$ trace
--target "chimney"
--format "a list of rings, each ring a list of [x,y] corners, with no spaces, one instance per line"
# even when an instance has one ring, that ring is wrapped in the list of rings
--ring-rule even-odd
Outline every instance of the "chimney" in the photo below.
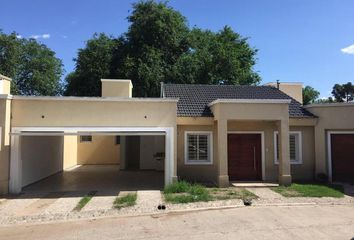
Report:
[[[114,97],[131,98],[132,96],[132,90],[133,86],[131,80],[125,79],[101,79],[102,88],[101,92],[101,96],[104,97]]]
[[[0,74],[0,95],[3,94],[10,95],[10,88],[12,79],[7,77]]]
[[[275,87],[286,94],[302,104],[303,104],[303,100],[302,93],[303,84],[299,82],[289,83],[291,82],[279,82],[279,80],[278,80],[275,82],[268,83],[263,85],[268,86],[270,86]]]

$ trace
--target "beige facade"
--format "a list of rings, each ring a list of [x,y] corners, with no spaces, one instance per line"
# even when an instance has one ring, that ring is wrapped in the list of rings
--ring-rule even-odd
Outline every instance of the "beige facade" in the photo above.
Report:
[[[328,149],[328,135],[330,131],[347,132],[354,132],[354,103],[333,103],[331,104],[315,104],[307,106],[306,108],[318,117],[318,121],[315,127],[314,135],[315,141],[315,147],[314,149],[316,162],[315,163],[315,173],[318,174],[323,173],[331,175],[328,162],[329,162]]]
[[[13,97],[12,104],[12,127],[35,127],[39,126],[48,127],[70,127],[74,126],[87,127],[109,127],[113,126],[134,127],[154,126],[161,127],[172,127],[176,125],[176,100],[148,99],[122,99],[112,98],[108,99],[94,98],[84,98],[68,97],[64,98],[36,97]]]
[[[114,97],[131,98],[132,96],[132,92],[133,86],[130,80],[122,79],[124,80],[118,79],[103,79],[101,80],[102,86],[102,97]]]
[[[145,159],[143,163],[139,160],[137,163],[141,169],[165,170],[165,182],[179,178],[197,181],[215,183],[221,186],[229,186],[228,147],[228,134],[239,133],[256,133],[262,136],[262,181],[277,181],[285,185],[290,184],[292,180],[313,180],[317,173],[329,173],[327,147],[327,133],[333,130],[354,131],[354,104],[313,105],[306,108],[317,117],[297,118],[289,118],[289,100],[285,99],[217,99],[209,105],[214,117],[177,117],[177,99],[157,98],[132,98],[132,86],[130,80],[102,80],[102,97],[26,97],[10,95],[10,79],[0,76],[0,141],[0,193],[7,193],[10,186],[19,184],[17,178],[10,180],[17,174],[22,174],[21,184],[43,177],[31,168],[30,162],[49,159],[51,154],[55,155],[53,164],[41,163],[50,173],[82,164],[120,164],[122,169],[127,168],[128,158]],[[192,163],[186,160],[186,133],[207,132],[211,139],[210,160],[207,164]],[[281,84],[280,89],[302,103],[301,84]],[[291,163],[289,137],[295,133],[299,136],[297,149],[301,156],[301,161]],[[165,164],[156,165],[154,154],[167,152]],[[49,144],[46,153],[36,156],[42,152],[32,152],[42,144]],[[81,135],[92,135],[92,142],[86,143],[80,141]],[[279,159],[276,159],[276,135],[279,140]],[[120,144],[116,144],[116,135],[123,135]],[[21,165],[26,173],[19,171]],[[29,157],[20,156],[25,152]],[[139,146],[134,144],[138,140]],[[37,139],[32,144],[31,140]]]
[[[63,142],[64,140],[63,147],[63,169],[67,169],[76,166],[78,163],[78,157],[77,159],[78,153],[78,137],[73,135],[66,135],[68,136],[64,136]]]
[[[77,165],[87,165],[89,164],[94,165],[117,164],[121,163],[120,162],[120,145],[116,143],[116,136],[105,136],[93,135],[92,138],[92,142],[81,142],[79,136],[77,139]]]

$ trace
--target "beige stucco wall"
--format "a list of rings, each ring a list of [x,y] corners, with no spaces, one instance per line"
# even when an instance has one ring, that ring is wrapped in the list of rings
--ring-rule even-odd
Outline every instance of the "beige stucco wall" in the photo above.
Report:
[[[315,176],[315,144],[314,127],[312,126],[291,126],[289,131],[300,131],[302,135],[302,164],[292,164],[291,166],[291,170],[292,176],[294,180],[314,180]]]
[[[305,108],[317,116],[318,116],[318,120],[315,129],[315,145],[316,173],[328,173],[328,167],[327,144],[327,132],[332,130],[341,131],[354,131],[354,103],[348,104],[344,103],[342,104],[320,104],[310,105]]]
[[[217,183],[217,163],[218,165],[217,156],[217,143],[215,131],[215,125],[178,125],[177,130],[177,174],[180,178],[194,181],[207,182]],[[213,131],[213,165],[187,165],[184,163],[185,159],[184,153],[185,145],[185,131]]]
[[[0,194],[4,194],[7,193],[8,189],[9,169],[10,147],[10,128],[11,106],[11,101],[6,98],[0,98],[0,154]]]
[[[92,138],[92,142],[80,142],[80,137],[77,137],[77,164],[81,165],[92,164],[119,164],[120,154],[120,145],[116,144],[115,136],[103,136],[94,135]]]
[[[77,142],[78,136],[66,135],[64,137],[63,156],[63,169],[66,169],[74,166],[77,165]]]
[[[211,108],[216,120],[229,120],[233,119],[242,120],[284,120],[288,121],[289,116],[288,113],[288,103],[235,103],[231,102],[229,103],[217,103],[211,106]]]
[[[131,80],[111,79],[103,79],[101,80],[102,84],[102,97],[132,97],[132,90],[133,86]]]
[[[40,126],[69,127],[77,126],[81,127],[92,126],[101,126],[108,127],[112,126],[125,127],[125,126],[140,127],[144,126],[149,127],[176,127],[176,102],[156,101],[116,101],[86,100],[82,98],[79,100],[35,100],[31,98],[25,100],[20,98],[12,100],[12,127],[36,127]]]
[[[0,94],[10,94],[11,82],[11,80],[10,79],[5,77],[1,75],[0,76]]]
[[[21,136],[21,151],[22,173],[22,187],[32,183],[56,173],[63,169],[63,136]]]

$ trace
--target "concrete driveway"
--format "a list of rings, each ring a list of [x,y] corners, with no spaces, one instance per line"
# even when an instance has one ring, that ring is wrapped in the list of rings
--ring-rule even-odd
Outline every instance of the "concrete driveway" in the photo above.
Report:
[[[109,239],[225,239],[349,239],[354,238],[354,205],[337,205],[335,206],[309,206],[275,207],[255,207],[201,211],[175,214],[177,213],[132,217],[121,217],[58,223],[37,225],[28,225],[5,227],[0,227],[0,239],[63,239],[98,239],[102,240]]]

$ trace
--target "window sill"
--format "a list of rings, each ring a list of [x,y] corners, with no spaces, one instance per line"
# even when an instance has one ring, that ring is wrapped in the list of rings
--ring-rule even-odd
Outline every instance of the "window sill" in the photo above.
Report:
[[[300,162],[290,162],[290,165],[301,165],[304,163]],[[275,165],[279,165],[279,162],[274,162]]]
[[[187,165],[212,165],[213,163],[214,162],[206,161],[185,161],[184,164]]]

